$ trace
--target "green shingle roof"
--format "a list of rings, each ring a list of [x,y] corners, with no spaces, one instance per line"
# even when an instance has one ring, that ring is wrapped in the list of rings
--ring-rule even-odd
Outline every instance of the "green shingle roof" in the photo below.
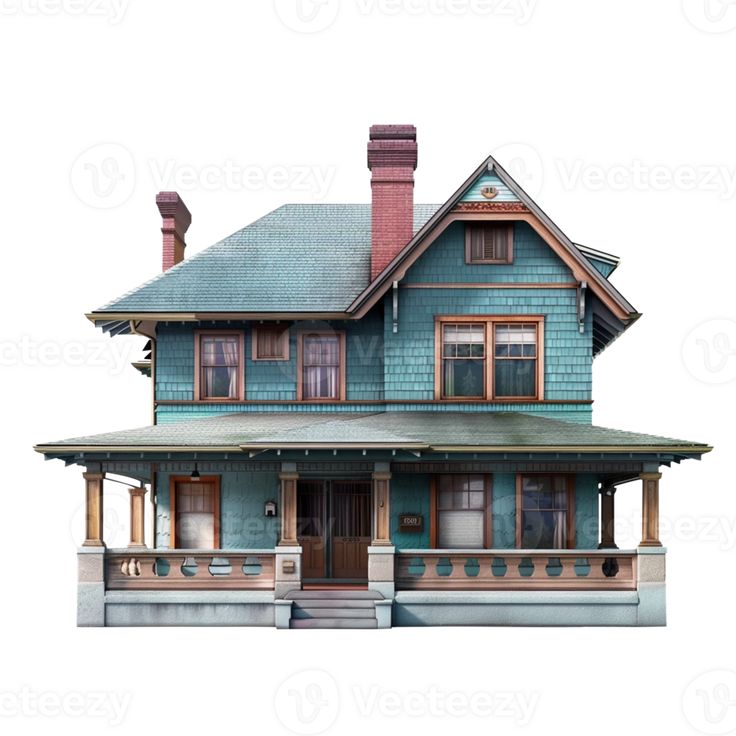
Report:
[[[281,207],[102,307],[96,312],[343,312],[370,282],[371,204],[289,204]],[[414,209],[414,226],[417,231],[440,205],[416,205]]]
[[[113,449],[158,448],[238,449],[301,448],[310,445],[338,448],[342,446],[366,447],[377,445],[393,448],[412,448],[443,451],[447,448],[486,451],[581,451],[622,452],[671,451],[677,454],[702,454],[710,449],[704,444],[516,413],[474,412],[411,412],[370,413],[350,412],[311,413],[238,413],[69,439],[36,447],[40,451],[53,456],[75,448],[100,448]]]

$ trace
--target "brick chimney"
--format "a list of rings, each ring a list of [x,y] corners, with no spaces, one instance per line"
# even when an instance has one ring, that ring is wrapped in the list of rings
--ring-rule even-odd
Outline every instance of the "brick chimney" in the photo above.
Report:
[[[372,125],[369,132],[368,155],[368,167],[371,171],[372,205],[371,281],[377,276],[409,241],[413,234],[413,205],[414,171],[417,165],[416,127],[412,125]]]
[[[162,226],[161,230],[163,235],[162,266],[164,272],[184,259],[185,241],[185,235],[191,223],[191,214],[181,198],[177,192],[159,192],[156,197],[156,203],[162,218]]]

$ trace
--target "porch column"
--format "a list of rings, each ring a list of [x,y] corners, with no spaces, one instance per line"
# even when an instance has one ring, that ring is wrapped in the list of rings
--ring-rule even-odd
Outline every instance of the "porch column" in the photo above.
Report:
[[[147,490],[141,487],[139,488],[129,488],[130,500],[130,539],[129,548],[145,548],[145,497]]]
[[[280,502],[281,530],[279,546],[298,546],[297,533],[297,481],[299,477],[294,463],[294,470],[283,470],[279,475],[281,486],[281,497]]]
[[[388,470],[381,469],[375,471],[372,475],[373,485],[374,527],[374,537],[372,542],[372,546],[388,546],[392,545],[390,533],[390,484],[391,474]]]
[[[600,491],[601,501],[601,541],[597,548],[602,549],[616,549],[614,525],[615,521],[614,498],[615,500],[616,487],[611,484],[605,483]]]
[[[104,547],[103,534],[103,482],[105,474],[101,472],[84,472],[83,476],[86,484],[86,525],[84,547]]]
[[[639,547],[661,547],[662,545],[659,539],[659,481],[662,476],[659,472],[645,472],[640,475],[643,484],[642,489],[642,538]]]

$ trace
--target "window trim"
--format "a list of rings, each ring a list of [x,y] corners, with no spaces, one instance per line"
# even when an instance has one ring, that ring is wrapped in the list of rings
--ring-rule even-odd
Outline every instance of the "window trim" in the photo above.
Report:
[[[220,499],[221,479],[221,475],[212,475],[210,476],[201,476],[199,483],[210,483],[214,484],[213,496],[213,515],[214,519],[213,524],[213,533],[214,549],[221,549],[221,539],[220,535],[221,527],[221,512]],[[179,549],[176,545],[177,540],[176,535],[176,483],[191,483],[191,476],[171,475],[169,482],[169,500],[170,530],[169,549]]]
[[[260,325],[252,327],[251,334],[251,360],[254,362],[266,362],[289,361],[290,357],[290,325],[284,325],[283,327],[266,325]],[[277,357],[258,357],[258,345],[259,335],[267,332],[280,333],[280,340],[283,350],[281,356]]]
[[[484,526],[484,541],[482,549],[493,549],[493,475],[489,473],[482,473],[462,472],[460,473],[435,473],[430,476],[430,548],[437,549],[439,537],[439,476],[444,475],[482,475],[484,479],[485,491]]]
[[[437,401],[463,403],[473,402],[522,403],[535,403],[543,401],[545,396],[544,377],[544,327],[545,317],[541,315],[497,315],[435,315],[435,384],[434,397]],[[486,356],[484,397],[448,397],[443,395],[442,366],[443,324],[461,324],[479,322],[485,323],[485,344]],[[520,323],[535,323],[537,328],[537,341],[536,392],[534,396],[514,397],[496,397],[495,392],[495,324]]]
[[[346,334],[344,330],[300,330],[297,335],[297,400],[310,403],[338,403],[346,401]],[[338,398],[303,398],[303,379],[304,337],[321,336],[337,337],[339,341],[339,356],[340,364],[338,369],[339,393]]]
[[[245,389],[244,332],[235,330],[194,330],[195,341],[194,350],[194,400],[209,403],[235,403],[244,401]],[[218,397],[210,398],[201,396],[201,337],[238,337],[238,359],[239,363],[237,396],[233,398]]]
[[[575,515],[576,475],[569,473],[563,473],[525,472],[516,474],[516,499],[515,522],[515,549],[521,549],[522,535],[522,526],[523,478],[528,477],[561,477],[566,479],[568,499],[567,508],[567,549],[575,549],[576,538]]]
[[[513,263],[514,227],[513,221],[493,220],[478,220],[476,221],[466,221],[465,228],[465,262],[467,265],[502,264],[508,265]],[[505,226],[507,230],[507,253],[506,258],[502,259],[472,259],[471,233],[474,228],[490,226],[489,225],[496,227]]]

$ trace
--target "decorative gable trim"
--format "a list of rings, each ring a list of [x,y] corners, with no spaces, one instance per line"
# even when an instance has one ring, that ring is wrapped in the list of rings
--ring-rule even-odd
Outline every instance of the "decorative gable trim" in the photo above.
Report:
[[[361,318],[389,290],[394,282],[402,279],[408,269],[451,223],[460,219],[508,219],[525,221],[536,231],[571,270],[576,280],[586,283],[593,293],[627,326],[640,316],[633,306],[604,278],[557,226],[490,155],[471,175],[454,194],[425,224],[405,247],[348,308],[354,317]],[[461,202],[467,191],[476,184],[482,176],[491,171],[519,198],[520,202]],[[527,208],[527,212],[484,209],[493,204],[504,206],[521,204]],[[483,207],[477,211],[457,209],[468,205]]]

